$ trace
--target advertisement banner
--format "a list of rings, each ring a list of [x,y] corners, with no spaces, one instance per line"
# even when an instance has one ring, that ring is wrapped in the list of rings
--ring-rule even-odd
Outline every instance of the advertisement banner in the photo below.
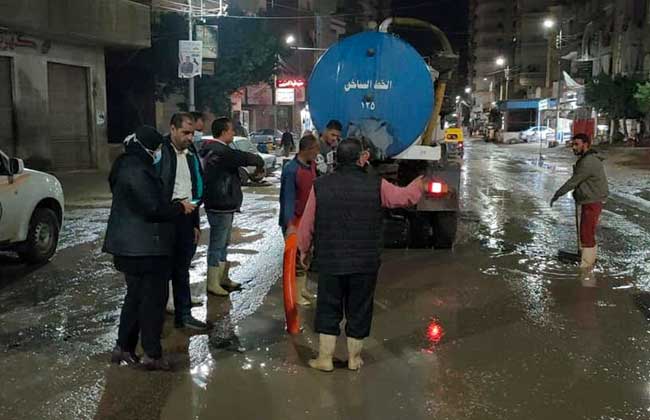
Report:
[[[295,92],[293,88],[276,88],[276,104],[280,104],[293,105],[295,100]]]
[[[179,63],[178,70],[179,78],[191,78],[202,75],[202,41],[185,41],[181,40],[179,43]]]

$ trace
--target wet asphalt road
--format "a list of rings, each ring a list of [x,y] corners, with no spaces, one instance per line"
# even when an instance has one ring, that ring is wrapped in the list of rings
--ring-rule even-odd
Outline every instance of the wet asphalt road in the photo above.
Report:
[[[311,309],[301,310],[304,332],[295,338],[286,335],[280,285],[282,242],[277,220],[278,179],[273,178],[270,186],[247,188],[244,213],[237,216],[231,256],[236,263],[231,277],[247,283],[246,290],[227,299],[212,297],[193,314],[217,323],[210,335],[189,335],[174,329],[168,316],[164,334],[164,348],[176,366],[175,373],[148,373],[107,363],[114,340],[125,283],[99,248],[109,210],[104,205],[69,209],[60,251],[51,263],[41,268],[27,268],[8,256],[0,256],[0,419],[421,419],[650,419],[650,410],[650,266],[650,212],[648,172],[608,166],[613,196],[606,206],[599,236],[601,247],[599,264],[592,275],[584,275],[576,268],[557,261],[557,249],[576,247],[572,200],[566,197],[549,209],[550,196],[570,174],[573,157],[565,150],[545,151],[546,159],[538,162],[536,150],[528,146],[497,146],[473,141],[467,146],[458,242],[453,251],[386,251],[376,298],[372,337],[366,341],[364,370],[356,374],[341,368],[330,374],[310,370],[305,364],[316,348]],[[206,231],[192,268],[192,288],[197,295],[204,289]],[[336,358],[346,360],[344,342],[340,339]]]

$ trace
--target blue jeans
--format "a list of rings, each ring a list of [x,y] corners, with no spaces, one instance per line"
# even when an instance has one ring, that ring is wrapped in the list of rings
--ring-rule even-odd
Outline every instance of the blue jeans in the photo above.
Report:
[[[209,212],[208,210],[207,215],[210,226],[210,234],[208,252],[208,267],[216,267],[220,265],[220,263],[227,261],[227,247],[230,241],[231,236],[234,213],[223,213]]]

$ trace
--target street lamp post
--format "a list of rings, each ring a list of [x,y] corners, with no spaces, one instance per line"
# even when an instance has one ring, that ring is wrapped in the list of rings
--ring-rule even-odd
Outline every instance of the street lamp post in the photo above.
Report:
[[[561,114],[562,85],[563,73],[562,75],[561,56],[561,52],[563,36],[562,24],[561,20],[556,20],[553,18],[548,18],[544,20],[543,25],[546,30],[550,30],[558,26],[558,31],[555,35],[555,46],[557,54],[558,77],[556,111],[556,122],[555,139],[558,140],[558,135],[562,135],[560,122]],[[549,81],[549,85],[550,87],[551,59],[549,52],[547,71],[547,77]],[[549,48],[551,44],[551,39],[549,36]]]
[[[507,102],[509,95],[509,88],[510,72],[510,68],[505,58],[501,57],[498,57],[495,62],[498,67],[504,67],[505,65],[504,71],[503,69],[506,83],[505,81],[505,99]]]

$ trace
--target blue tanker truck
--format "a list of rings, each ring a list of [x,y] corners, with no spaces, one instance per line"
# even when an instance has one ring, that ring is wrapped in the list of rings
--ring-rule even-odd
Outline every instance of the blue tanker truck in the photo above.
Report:
[[[461,157],[446,148],[439,117],[447,83],[458,59],[445,35],[436,27],[426,22],[409,18],[389,18],[380,25],[379,31],[365,32],[343,39],[327,50],[317,63],[309,79],[307,97],[313,123],[320,132],[329,120],[336,119],[343,123],[343,136],[367,139],[371,145],[371,158],[373,167],[381,176],[398,185],[407,185],[419,175],[426,175],[430,180],[428,192],[416,206],[410,209],[386,210],[384,229],[384,243],[385,247],[438,248],[449,248],[453,245],[457,228],[461,166]],[[398,36],[400,30],[424,29],[432,31],[434,36],[435,53],[425,58],[412,46]]]

